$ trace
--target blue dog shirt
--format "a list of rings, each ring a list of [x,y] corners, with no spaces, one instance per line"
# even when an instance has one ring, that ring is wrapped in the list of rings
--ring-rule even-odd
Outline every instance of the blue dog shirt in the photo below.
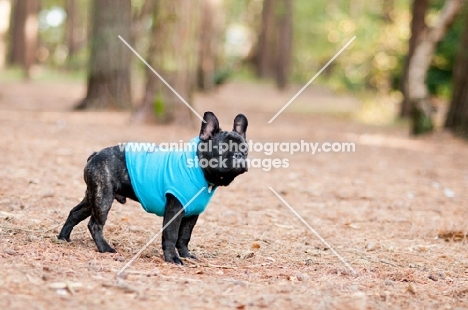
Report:
[[[167,201],[166,194],[171,194],[176,197],[185,208],[185,217],[189,216],[201,214],[206,208],[214,192],[208,184],[204,177],[202,169],[198,166],[197,149],[200,140],[198,137],[191,140],[187,148],[183,150],[177,150],[161,148],[155,145],[148,146],[147,144],[137,143],[128,143],[125,148],[126,165],[130,176],[132,186],[138,199],[146,211],[160,216],[164,216],[166,201]],[[203,191],[186,207],[187,203],[204,187]]]

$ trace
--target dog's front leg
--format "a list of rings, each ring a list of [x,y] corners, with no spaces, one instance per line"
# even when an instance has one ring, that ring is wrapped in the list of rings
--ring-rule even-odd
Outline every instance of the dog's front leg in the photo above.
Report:
[[[177,264],[183,265],[176,251],[176,243],[177,243],[180,226],[184,215],[183,207],[179,200],[172,195],[168,194],[167,197],[163,222],[163,227],[167,227],[163,230],[162,237],[162,247],[164,254],[165,261]]]
[[[176,244],[180,257],[189,258],[199,260],[196,256],[190,253],[188,249],[188,244],[190,241],[192,232],[198,218],[198,215],[193,215],[195,216],[184,217],[181,222],[178,239]]]

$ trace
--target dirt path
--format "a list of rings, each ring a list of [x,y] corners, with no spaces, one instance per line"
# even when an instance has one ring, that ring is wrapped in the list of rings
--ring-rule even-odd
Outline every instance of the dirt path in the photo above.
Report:
[[[305,111],[354,110],[357,103],[351,98],[337,98],[320,89],[309,89],[271,125],[266,123],[296,90],[281,95],[267,86],[227,85],[214,94],[197,97],[197,111],[212,110],[219,116],[222,125],[228,128],[237,112],[244,112],[249,118],[248,138],[256,142],[355,142],[355,153],[284,154],[280,152],[271,156],[289,160],[289,167],[270,170],[254,169],[237,179],[232,186],[220,189],[196,226],[191,247],[201,262],[187,261],[185,268],[167,264],[162,260],[159,240],[131,265],[126,279],[116,280],[116,273],[159,229],[163,220],[145,212],[137,203],[114,204],[104,233],[118,251],[116,255],[98,253],[84,223],[77,226],[72,234],[73,243],[58,242],[55,236],[71,208],[81,200],[85,188],[81,173],[87,157],[92,151],[120,142],[135,141],[165,142],[187,140],[196,135],[198,129],[155,126],[129,126],[127,113],[69,112],[70,107],[82,96],[84,89],[73,84],[2,84],[0,97],[0,308],[5,309],[113,309],[168,308],[172,309],[267,308],[293,309],[442,308],[468,307],[468,246],[462,235],[467,233],[468,144],[444,134],[418,139],[409,139],[404,129],[368,127],[320,114],[304,114]],[[356,277],[269,190],[270,185],[359,272]],[[251,158],[268,158],[265,154],[252,152]]]

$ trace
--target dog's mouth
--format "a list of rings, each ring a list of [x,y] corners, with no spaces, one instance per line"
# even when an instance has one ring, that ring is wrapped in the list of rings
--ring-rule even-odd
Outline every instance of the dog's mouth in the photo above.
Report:
[[[205,180],[206,178],[207,182],[216,186],[227,186],[239,175],[248,171],[247,167],[234,167],[219,169],[208,169],[204,170]]]

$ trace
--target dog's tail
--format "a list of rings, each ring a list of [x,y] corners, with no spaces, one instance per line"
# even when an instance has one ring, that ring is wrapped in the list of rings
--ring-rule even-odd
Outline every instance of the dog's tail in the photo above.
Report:
[[[94,152],[88,157],[87,162],[89,162],[97,153],[98,152]]]

